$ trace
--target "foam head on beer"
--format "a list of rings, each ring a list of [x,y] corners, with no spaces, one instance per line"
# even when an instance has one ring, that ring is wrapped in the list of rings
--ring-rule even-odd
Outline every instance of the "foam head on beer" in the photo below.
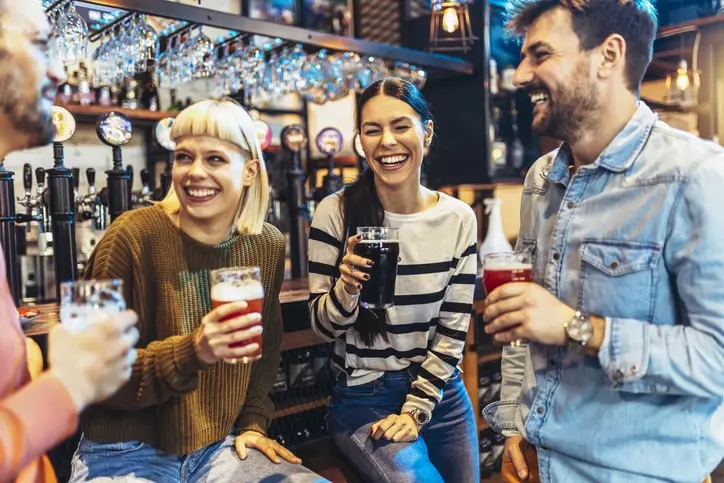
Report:
[[[263,299],[264,295],[261,283],[248,283],[240,286],[230,282],[222,282],[214,285],[211,289],[211,298],[216,303],[226,303],[240,301],[247,301]]]

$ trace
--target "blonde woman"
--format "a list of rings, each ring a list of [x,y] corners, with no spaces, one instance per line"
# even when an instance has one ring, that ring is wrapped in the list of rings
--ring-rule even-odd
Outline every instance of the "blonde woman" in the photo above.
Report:
[[[182,481],[227,482],[259,481],[274,475],[274,481],[325,481],[299,464],[297,456],[265,436],[273,407],[268,395],[279,365],[282,328],[279,294],[283,277],[284,241],[282,234],[264,221],[268,198],[268,179],[251,117],[233,101],[204,101],[191,105],[177,116],[171,134],[176,146],[171,188],[166,198],[156,205],[128,212],[114,222],[93,253],[84,276],[91,278],[122,278],[127,302],[139,315],[140,342],[131,380],[116,394],[81,417],[83,436],[73,460],[71,483],[121,477],[125,481],[178,482]],[[229,314],[245,309],[243,301],[211,310],[209,271],[226,266],[259,266],[265,294],[262,314],[254,313],[221,322]],[[263,317],[263,356],[254,363],[226,364],[223,359],[250,357],[259,347],[254,343],[231,350],[230,342],[250,339],[260,332],[254,323]]]

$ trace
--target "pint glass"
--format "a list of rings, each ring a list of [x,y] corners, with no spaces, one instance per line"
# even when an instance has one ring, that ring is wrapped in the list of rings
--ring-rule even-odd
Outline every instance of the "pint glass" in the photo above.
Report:
[[[378,227],[358,227],[357,234],[362,236],[355,249],[355,254],[374,262],[373,267],[356,267],[361,271],[370,275],[370,280],[363,283],[360,295],[360,304],[364,307],[370,309],[385,309],[394,306],[395,285],[399,256],[399,241],[397,228]]]

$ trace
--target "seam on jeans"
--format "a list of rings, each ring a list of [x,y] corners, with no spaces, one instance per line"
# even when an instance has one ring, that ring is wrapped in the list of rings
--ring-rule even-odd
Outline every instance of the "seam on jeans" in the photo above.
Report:
[[[384,477],[386,483],[393,483],[388,474],[384,470],[384,469],[372,456],[365,448],[363,443],[353,432],[351,438],[353,440],[362,453]]]

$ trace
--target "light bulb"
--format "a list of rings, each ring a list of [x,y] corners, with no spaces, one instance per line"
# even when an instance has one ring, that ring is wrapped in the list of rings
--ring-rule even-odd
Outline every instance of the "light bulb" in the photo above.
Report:
[[[457,13],[456,9],[452,7],[449,7],[444,10],[442,18],[442,29],[449,33],[454,33],[459,27],[459,22]]]
[[[690,84],[688,73],[688,69],[686,61],[682,60],[677,70],[677,76],[675,82],[677,88],[681,91],[685,91],[689,88]]]

